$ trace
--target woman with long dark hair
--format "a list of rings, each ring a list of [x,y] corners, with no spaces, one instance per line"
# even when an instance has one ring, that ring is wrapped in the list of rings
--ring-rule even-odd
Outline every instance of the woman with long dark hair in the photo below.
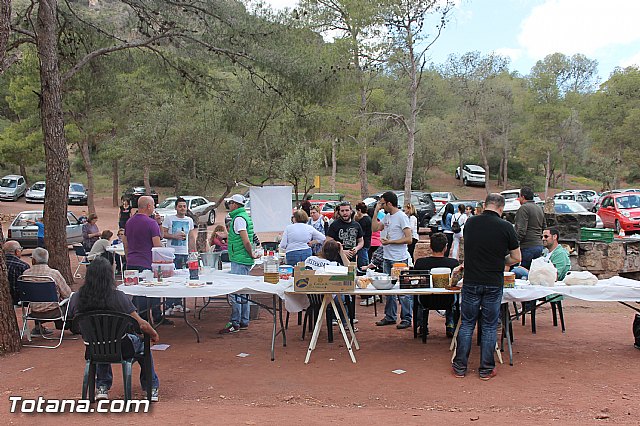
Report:
[[[71,318],[77,313],[82,313],[101,310],[113,311],[131,315],[139,323],[141,331],[150,335],[152,343],[159,342],[159,335],[150,324],[139,316],[134,305],[124,293],[116,289],[112,268],[106,258],[98,257],[87,267],[85,283],[78,292],[74,293],[70,301],[68,314]],[[96,399],[108,399],[108,391],[112,384],[112,372],[110,364],[98,364],[96,371]],[[144,340],[135,334],[127,334],[129,339],[136,354],[142,354],[144,350]],[[151,369],[152,375],[152,401],[158,401],[158,394],[159,380],[155,372],[152,359]],[[138,358],[141,368],[140,380],[142,388],[145,389],[146,378],[144,374],[144,358]]]
[[[451,246],[452,248],[454,234],[452,230],[452,220],[454,213],[454,207],[452,203],[447,203],[443,212],[441,222],[442,220],[442,226],[443,232],[447,238],[448,243],[447,248],[445,252],[445,257],[449,257]]]

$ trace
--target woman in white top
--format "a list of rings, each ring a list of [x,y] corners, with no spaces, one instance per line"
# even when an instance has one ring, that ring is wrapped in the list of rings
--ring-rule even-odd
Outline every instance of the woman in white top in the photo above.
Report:
[[[343,249],[342,244],[334,240],[329,240],[324,243],[319,253],[309,257],[305,260],[305,268],[316,270],[322,268],[327,265],[337,265],[341,261],[343,265],[348,265],[350,262]]]
[[[281,240],[279,247],[285,250],[287,264],[294,266],[299,262],[304,262],[312,253],[311,247],[316,244],[325,242],[326,237],[312,226],[307,224],[308,216],[304,210],[297,210],[293,216],[294,223],[286,227]]]
[[[418,222],[417,213],[415,207],[411,203],[407,203],[404,207],[404,213],[408,216],[410,224],[412,235],[412,243],[407,246],[411,258],[415,261],[414,256],[414,252],[416,244],[419,240],[418,229]]]
[[[310,217],[307,223],[324,235],[326,235],[326,231],[328,227],[328,220],[326,216],[321,215],[318,206],[312,206],[310,209]],[[317,244],[314,244],[311,248],[314,255],[318,254],[322,246],[322,242]]]
[[[453,238],[453,243],[452,248],[450,251],[450,257],[458,260],[459,254],[459,249],[461,241],[463,234],[463,229],[468,217],[465,212],[465,204],[459,204],[457,213],[453,215],[452,219],[452,223],[457,222],[460,226],[460,232],[454,233]]]

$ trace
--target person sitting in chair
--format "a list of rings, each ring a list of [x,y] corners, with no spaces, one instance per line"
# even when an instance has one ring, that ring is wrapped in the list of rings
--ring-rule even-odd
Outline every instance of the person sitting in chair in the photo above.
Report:
[[[87,258],[90,262],[99,256],[107,257],[110,261],[112,258],[106,248],[112,245],[110,241],[113,235],[112,231],[108,230],[104,230],[101,234],[100,238],[94,243],[89,253],[87,253]]]
[[[25,271],[22,276],[25,281],[48,282],[52,281],[55,283],[59,301],[66,299],[71,295],[72,291],[59,271],[48,266],[49,254],[47,250],[39,247],[33,250],[32,255],[32,267]],[[50,318],[60,315],[58,303],[50,303],[30,303],[32,316],[40,316],[44,318]],[[46,329],[42,323],[38,323],[31,333],[33,335],[47,335],[53,333]],[[62,321],[58,320],[55,325],[57,329],[62,329]]]
[[[78,292],[74,293],[69,304],[69,318],[81,313],[103,310],[112,311],[127,314],[133,317],[138,323],[142,332],[149,335],[153,344],[159,341],[159,335],[148,322],[141,318],[129,298],[122,292],[117,290],[111,266],[105,258],[97,257],[87,268],[85,283]],[[96,400],[108,399],[108,392],[112,384],[112,370],[110,364],[98,364],[96,371]],[[159,401],[159,379],[155,372],[152,359],[151,358],[152,401]],[[142,354],[144,350],[144,340],[136,334],[127,334],[136,354]],[[138,358],[142,371],[140,376],[141,386],[145,389],[147,379],[144,374],[144,358]]]

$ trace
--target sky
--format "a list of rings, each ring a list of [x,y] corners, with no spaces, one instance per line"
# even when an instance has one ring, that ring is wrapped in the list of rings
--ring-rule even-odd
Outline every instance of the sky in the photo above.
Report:
[[[598,71],[601,81],[605,81],[616,66],[640,65],[640,0],[456,0],[456,5],[440,38],[430,49],[431,61],[437,64],[444,63],[450,54],[460,55],[475,50],[485,54],[493,52],[509,57],[511,61],[510,69],[518,71],[521,75],[527,75],[538,60],[542,60],[546,55],[558,52],[570,55],[580,53],[598,61]],[[263,0],[276,8],[295,7],[297,0]]]

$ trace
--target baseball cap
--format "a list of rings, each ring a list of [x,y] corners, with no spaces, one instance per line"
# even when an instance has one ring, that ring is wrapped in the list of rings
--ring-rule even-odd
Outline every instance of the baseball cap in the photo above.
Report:
[[[240,194],[235,194],[231,196],[229,200],[241,205],[245,205],[246,204],[246,200],[244,196]]]

